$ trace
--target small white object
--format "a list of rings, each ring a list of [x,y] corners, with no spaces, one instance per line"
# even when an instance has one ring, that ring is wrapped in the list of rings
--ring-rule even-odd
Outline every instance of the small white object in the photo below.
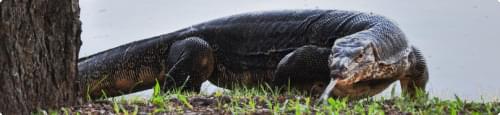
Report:
[[[215,85],[209,81],[208,80],[204,82],[203,82],[200,89],[200,94],[210,96],[210,95],[214,95],[217,92],[225,93],[229,93],[231,91],[228,89],[222,88]]]

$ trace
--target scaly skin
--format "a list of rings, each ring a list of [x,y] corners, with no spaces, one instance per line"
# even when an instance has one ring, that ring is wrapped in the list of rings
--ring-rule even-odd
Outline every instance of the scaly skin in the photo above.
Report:
[[[267,83],[277,86],[283,86],[284,81],[301,81],[290,85],[302,89],[322,90],[329,79],[335,79],[339,81],[333,92],[333,96],[371,96],[386,88],[389,83],[400,80],[412,85],[403,85],[404,91],[414,92],[410,89],[423,88],[427,79],[425,64],[421,55],[409,45],[401,30],[394,24],[382,16],[366,13],[336,10],[303,10],[299,11],[278,11],[240,14],[214,20],[196,25],[170,33],[126,44],[80,59],[78,64],[79,72],[79,81],[91,98],[101,97],[104,91],[107,96],[115,96],[151,88],[155,84],[155,79],[159,80],[164,89],[179,87],[183,82],[188,89],[197,90],[203,81],[209,80],[217,85],[228,87],[235,84],[239,84],[252,86]],[[356,57],[360,49],[367,49],[373,52],[362,58]],[[365,60],[354,64],[352,59]],[[358,85],[365,86],[369,88],[359,88]],[[372,77],[376,74],[383,77]],[[372,60],[365,58],[371,56]]]

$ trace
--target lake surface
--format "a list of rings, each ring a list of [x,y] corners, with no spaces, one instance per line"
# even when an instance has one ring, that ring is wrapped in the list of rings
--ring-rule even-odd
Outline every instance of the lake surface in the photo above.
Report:
[[[82,27],[83,27],[82,38],[83,44],[80,51],[80,57],[89,55],[130,42],[170,32],[199,23],[220,17],[241,13],[255,11],[290,9],[332,9],[355,10],[367,12],[372,12],[386,16],[398,23],[410,40],[412,44],[421,49],[426,58],[430,73],[430,79],[427,89],[431,95],[446,98],[452,98],[455,94],[466,99],[479,101],[483,98],[488,101],[496,100],[500,98],[500,44],[500,1],[494,0],[438,0],[347,0],[343,1],[337,0],[254,0],[250,1],[216,0],[201,1],[197,0],[177,0],[173,1],[147,0],[80,0]],[[137,95],[148,96],[152,91],[137,93]],[[383,95],[388,95],[387,90]]]

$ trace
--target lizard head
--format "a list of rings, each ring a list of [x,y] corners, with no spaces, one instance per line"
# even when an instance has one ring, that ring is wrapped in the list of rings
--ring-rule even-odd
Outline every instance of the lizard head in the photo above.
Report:
[[[330,77],[341,80],[349,79],[353,79],[361,77],[369,77],[372,72],[373,74],[373,67],[377,65],[379,60],[376,49],[372,43],[362,42],[347,42],[349,43],[341,42],[337,42],[333,48],[328,60],[330,71]]]
[[[328,58],[328,66],[330,70],[330,76],[331,80],[330,81],[320,98],[320,100],[326,100],[327,96],[328,98],[338,80],[346,80],[353,81],[361,79],[365,77],[370,77],[374,71],[373,67],[377,65],[379,58],[377,54],[377,48],[370,41],[356,38],[350,38],[348,39],[338,39],[335,43]]]

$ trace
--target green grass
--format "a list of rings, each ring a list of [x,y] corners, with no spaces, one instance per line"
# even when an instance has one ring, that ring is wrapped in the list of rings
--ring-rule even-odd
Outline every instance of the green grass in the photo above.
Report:
[[[175,114],[192,113],[207,113],[207,110],[212,110],[208,112],[223,114],[251,114],[256,113],[279,114],[310,114],[312,113],[321,115],[334,114],[349,114],[372,115],[399,114],[421,114],[425,115],[432,114],[445,114],[456,115],[465,114],[482,115],[484,114],[495,115],[500,112],[500,102],[475,102],[464,100],[457,96],[451,100],[445,100],[435,97],[430,97],[426,92],[418,92],[416,98],[411,98],[407,96],[399,96],[394,93],[394,88],[392,88],[391,97],[370,98],[354,101],[350,101],[347,99],[340,99],[328,98],[325,103],[316,103],[316,97],[312,97],[303,92],[287,88],[273,88],[268,85],[264,85],[259,87],[249,87],[241,86],[233,87],[230,92],[217,92],[213,95],[209,96],[200,95],[194,92],[188,92],[181,89],[174,89],[162,93],[159,84],[154,87],[153,95],[149,100],[131,99],[122,99],[118,100],[114,99],[109,103],[112,108],[109,112],[130,115],[134,115],[145,111],[150,114],[165,113]],[[73,109],[63,108],[60,110],[55,110],[47,111],[51,114],[81,114]],[[207,100],[207,105],[197,104],[196,99]],[[288,93],[279,93],[281,89],[287,89]],[[146,106],[152,109],[143,109]]]

